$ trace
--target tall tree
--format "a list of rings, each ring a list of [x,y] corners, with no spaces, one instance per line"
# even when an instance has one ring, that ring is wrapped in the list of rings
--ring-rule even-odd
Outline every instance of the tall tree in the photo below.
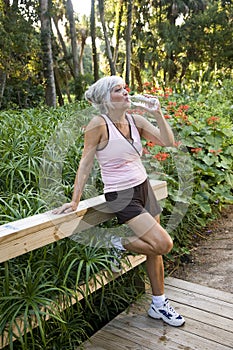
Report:
[[[73,67],[75,79],[78,79],[80,73],[79,64],[79,60],[77,42],[77,36],[75,22],[74,14],[73,5],[71,0],[67,0],[66,3],[66,7],[67,15],[69,22],[70,35],[71,41],[72,53],[73,63]]]
[[[52,44],[51,35],[51,22],[49,12],[51,3],[49,1],[51,0],[40,0],[40,7],[41,29],[41,40],[42,48],[43,66],[45,81],[45,100],[47,105],[54,107],[56,106],[56,92],[54,72],[53,65]]]
[[[95,17],[96,19],[95,10],[95,0],[91,0],[91,7],[90,26],[91,35],[92,47],[92,59],[93,65],[94,81],[97,81],[99,78],[99,70],[98,59],[96,43],[96,22]]]
[[[73,65],[72,61],[67,49],[65,41],[64,42],[63,36],[60,30],[59,24],[59,20],[56,13],[53,13],[53,20],[55,28],[56,28],[58,39],[62,48],[63,53],[64,55],[64,59],[66,63],[69,68],[70,72],[71,75],[75,78],[74,72]]]
[[[105,0],[99,0],[99,11],[100,19],[102,26],[105,42],[107,58],[108,58],[110,69],[111,75],[115,75],[116,73],[116,68],[113,59],[113,57],[110,44],[108,37],[107,29],[105,21],[104,1]]]
[[[126,69],[125,78],[126,84],[130,85],[130,77],[131,59],[131,45],[132,27],[132,8],[133,2],[132,0],[128,0],[127,3],[127,18],[126,37]]]
[[[114,62],[115,66],[118,58],[118,55],[120,39],[120,35],[122,24],[123,8],[124,0],[118,0],[116,8],[116,17],[114,29],[115,48],[114,51]]]
[[[88,38],[89,32],[89,23],[88,18],[84,15],[81,20],[81,22],[78,26],[77,32],[78,36],[78,40],[80,45],[79,60],[79,70],[81,75],[84,75],[84,68],[83,64],[84,52],[85,47],[87,38]]]

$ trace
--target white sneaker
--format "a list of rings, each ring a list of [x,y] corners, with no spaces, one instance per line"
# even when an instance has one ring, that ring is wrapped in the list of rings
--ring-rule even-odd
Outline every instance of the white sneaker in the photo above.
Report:
[[[169,305],[169,302],[167,298],[166,298],[163,306],[158,308],[157,308],[152,302],[148,311],[148,315],[153,318],[156,319],[161,319],[168,324],[172,326],[178,327],[183,325],[185,323],[185,319],[175,311],[173,307]]]

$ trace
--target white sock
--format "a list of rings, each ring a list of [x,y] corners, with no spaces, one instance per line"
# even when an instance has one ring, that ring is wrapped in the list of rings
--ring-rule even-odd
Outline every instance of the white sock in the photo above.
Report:
[[[164,293],[163,295],[157,296],[152,295],[152,301],[155,306],[156,307],[160,307],[164,305],[165,300],[166,298]]]

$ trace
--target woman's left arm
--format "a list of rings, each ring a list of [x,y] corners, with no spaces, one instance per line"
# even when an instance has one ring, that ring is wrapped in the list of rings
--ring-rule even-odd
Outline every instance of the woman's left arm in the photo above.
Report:
[[[174,146],[174,141],[175,143],[173,131],[170,126],[164,117],[160,106],[154,107],[155,108],[151,108],[144,106],[140,106],[140,108],[142,108],[154,116],[154,117],[157,122],[158,127],[156,127],[147,120],[147,119],[140,115],[134,115],[134,117],[135,121],[140,133],[141,137],[158,145],[170,147]]]

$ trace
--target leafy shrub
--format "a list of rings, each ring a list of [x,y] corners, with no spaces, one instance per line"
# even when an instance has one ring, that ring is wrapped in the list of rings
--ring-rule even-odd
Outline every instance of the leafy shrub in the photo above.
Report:
[[[156,178],[167,181],[169,194],[163,213],[162,218],[165,227],[170,221],[170,230],[175,242],[173,253],[178,254],[188,253],[188,248],[193,237],[197,235],[199,230],[206,226],[209,221],[217,217],[223,206],[233,202],[233,161],[232,157],[233,149],[233,132],[232,128],[233,112],[233,107],[229,98],[229,93],[232,89],[232,82],[226,81],[224,85],[218,89],[210,87],[207,95],[198,95],[194,93],[190,95],[174,94],[171,89],[162,90],[153,90],[147,85],[147,92],[160,96],[164,114],[174,131],[176,139],[176,148],[163,148],[144,142],[145,164],[149,173],[157,174]]]

